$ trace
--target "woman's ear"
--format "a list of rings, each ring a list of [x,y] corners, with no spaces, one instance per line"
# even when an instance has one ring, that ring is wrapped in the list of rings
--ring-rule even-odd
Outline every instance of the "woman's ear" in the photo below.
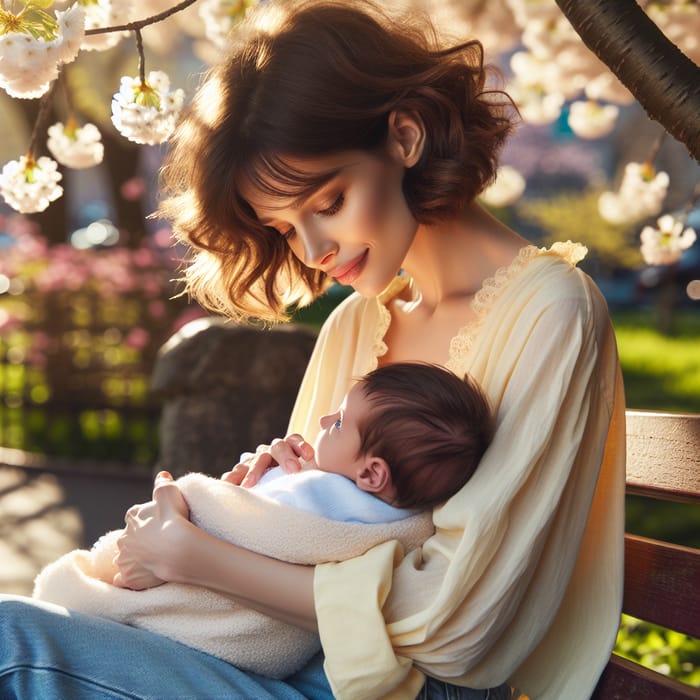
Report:
[[[414,166],[420,159],[425,145],[425,127],[422,120],[416,113],[399,110],[394,110],[389,114],[388,127],[387,146],[389,154],[396,159],[405,167],[409,168]]]
[[[387,487],[391,486],[391,472],[388,464],[384,459],[376,457],[367,457],[364,461],[357,474],[356,479],[356,483],[359,488],[368,492],[377,494],[384,491]]]

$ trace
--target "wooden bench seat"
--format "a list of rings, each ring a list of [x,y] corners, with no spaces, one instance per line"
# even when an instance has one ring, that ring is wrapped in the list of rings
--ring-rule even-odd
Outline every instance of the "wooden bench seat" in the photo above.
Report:
[[[700,550],[629,534],[625,535],[625,575],[623,612],[640,619],[696,637],[700,637]],[[627,493],[657,499],[700,504],[700,415],[674,414],[627,411]],[[700,700],[700,689],[687,685],[613,654],[598,684],[592,700]]]

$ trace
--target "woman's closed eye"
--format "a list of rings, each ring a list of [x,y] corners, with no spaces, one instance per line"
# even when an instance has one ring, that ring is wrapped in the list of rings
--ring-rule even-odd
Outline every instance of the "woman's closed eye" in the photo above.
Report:
[[[345,200],[345,196],[343,192],[341,192],[330,206],[320,210],[316,213],[322,216],[332,216],[338,213],[342,208]]]
[[[320,209],[316,212],[319,216],[330,217],[338,213],[343,207],[345,200],[345,195],[341,191],[330,206]],[[269,226],[269,228],[281,236],[286,240],[291,240],[294,236],[296,232],[294,227],[292,225],[288,228]]]

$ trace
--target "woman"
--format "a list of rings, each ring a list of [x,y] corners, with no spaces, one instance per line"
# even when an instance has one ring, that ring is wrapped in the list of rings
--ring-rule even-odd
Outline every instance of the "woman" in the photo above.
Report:
[[[277,24],[251,30],[225,63],[212,71],[180,126],[163,174],[169,195],[163,206],[178,237],[194,250],[187,269],[188,290],[206,306],[237,319],[280,320],[288,306],[315,298],[333,278],[357,290],[324,324],[297,400],[288,438],[260,451],[251,464],[239,465],[226,478],[250,486],[274,462],[294,472],[318,431],[311,417],[331,411],[356,377],[382,364],[411,359],[443,364],[480,381],[497,413],[495,437],[468,486],[434,511],[435,535],[407,558],[395,543],[382,544],[356,560],[310,568],[280,563],[216,540],[188,522],[186,503],[166,475],[157,480],[152,503],[130,510],[118,560],[121,585],[140,589],[170,580],[210,587],[280,619],[320,632],[325,657],[285,684],[238,676],[205,657],[137,638],[135,630],[106,632],[95,620],[65,620],[14,601],[34,635],[52,642],[22,652],[73,679],[113,640],[118,648],[139,643],[137,681],[102,668],[88,679],[92,686],[112,689],[118,680],[126,697],[143,697],[160,678],[185,696],[306,697],[441,697],[448,691],[469,698],[495,697],[513,683],[534,698],[588,698],[614,644],[621,601],[624,464],[624,402],[613,336],[601,294],[575,265],[585,251],[570,242],[547,251],[536,248],[479,208],[474,199],[494,177],[498,152],[512,125],[505,95],[487,91],[478,43],[440,49],[429,29],[391,20],[370,5],[327,2],[277,16]],[[79,633],[90,648],[65,669],[49,653]],[[20,613],[8,614],[4,639],[17,646]]]

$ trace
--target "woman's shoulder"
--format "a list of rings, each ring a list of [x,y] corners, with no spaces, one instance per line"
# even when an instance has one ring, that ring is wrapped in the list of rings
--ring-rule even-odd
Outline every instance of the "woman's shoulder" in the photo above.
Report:
[[[499,269],[493,277],[485,281],[472,303],[477,319],[461,330],[453,342],[453,355],[463,356],[485,325],[503,326],[507,318],[523,328],[523,319],[541,319],[545,314],[548,318],[559,315],[569,318],[577,316],[586,324],[592,317],[607,317],[607,305],[592,279],[577,266],[587,252],[585,246],[568,241],[547,247],[531,245],[524,247],[509,266]]]
[[[531,295],[537,295],[537,300],[546,303],[547,299],[555,302],[564,298],[588,298],[592,281],[577,265],[585,258],[588,251],[582,244],[567,241],[555,243],[547,248],[530,245],[523,248],[510,266],[498,271],[494,278],[485,283],[482,296],[486,298],[499,296],[503,292],[529,288]]]

